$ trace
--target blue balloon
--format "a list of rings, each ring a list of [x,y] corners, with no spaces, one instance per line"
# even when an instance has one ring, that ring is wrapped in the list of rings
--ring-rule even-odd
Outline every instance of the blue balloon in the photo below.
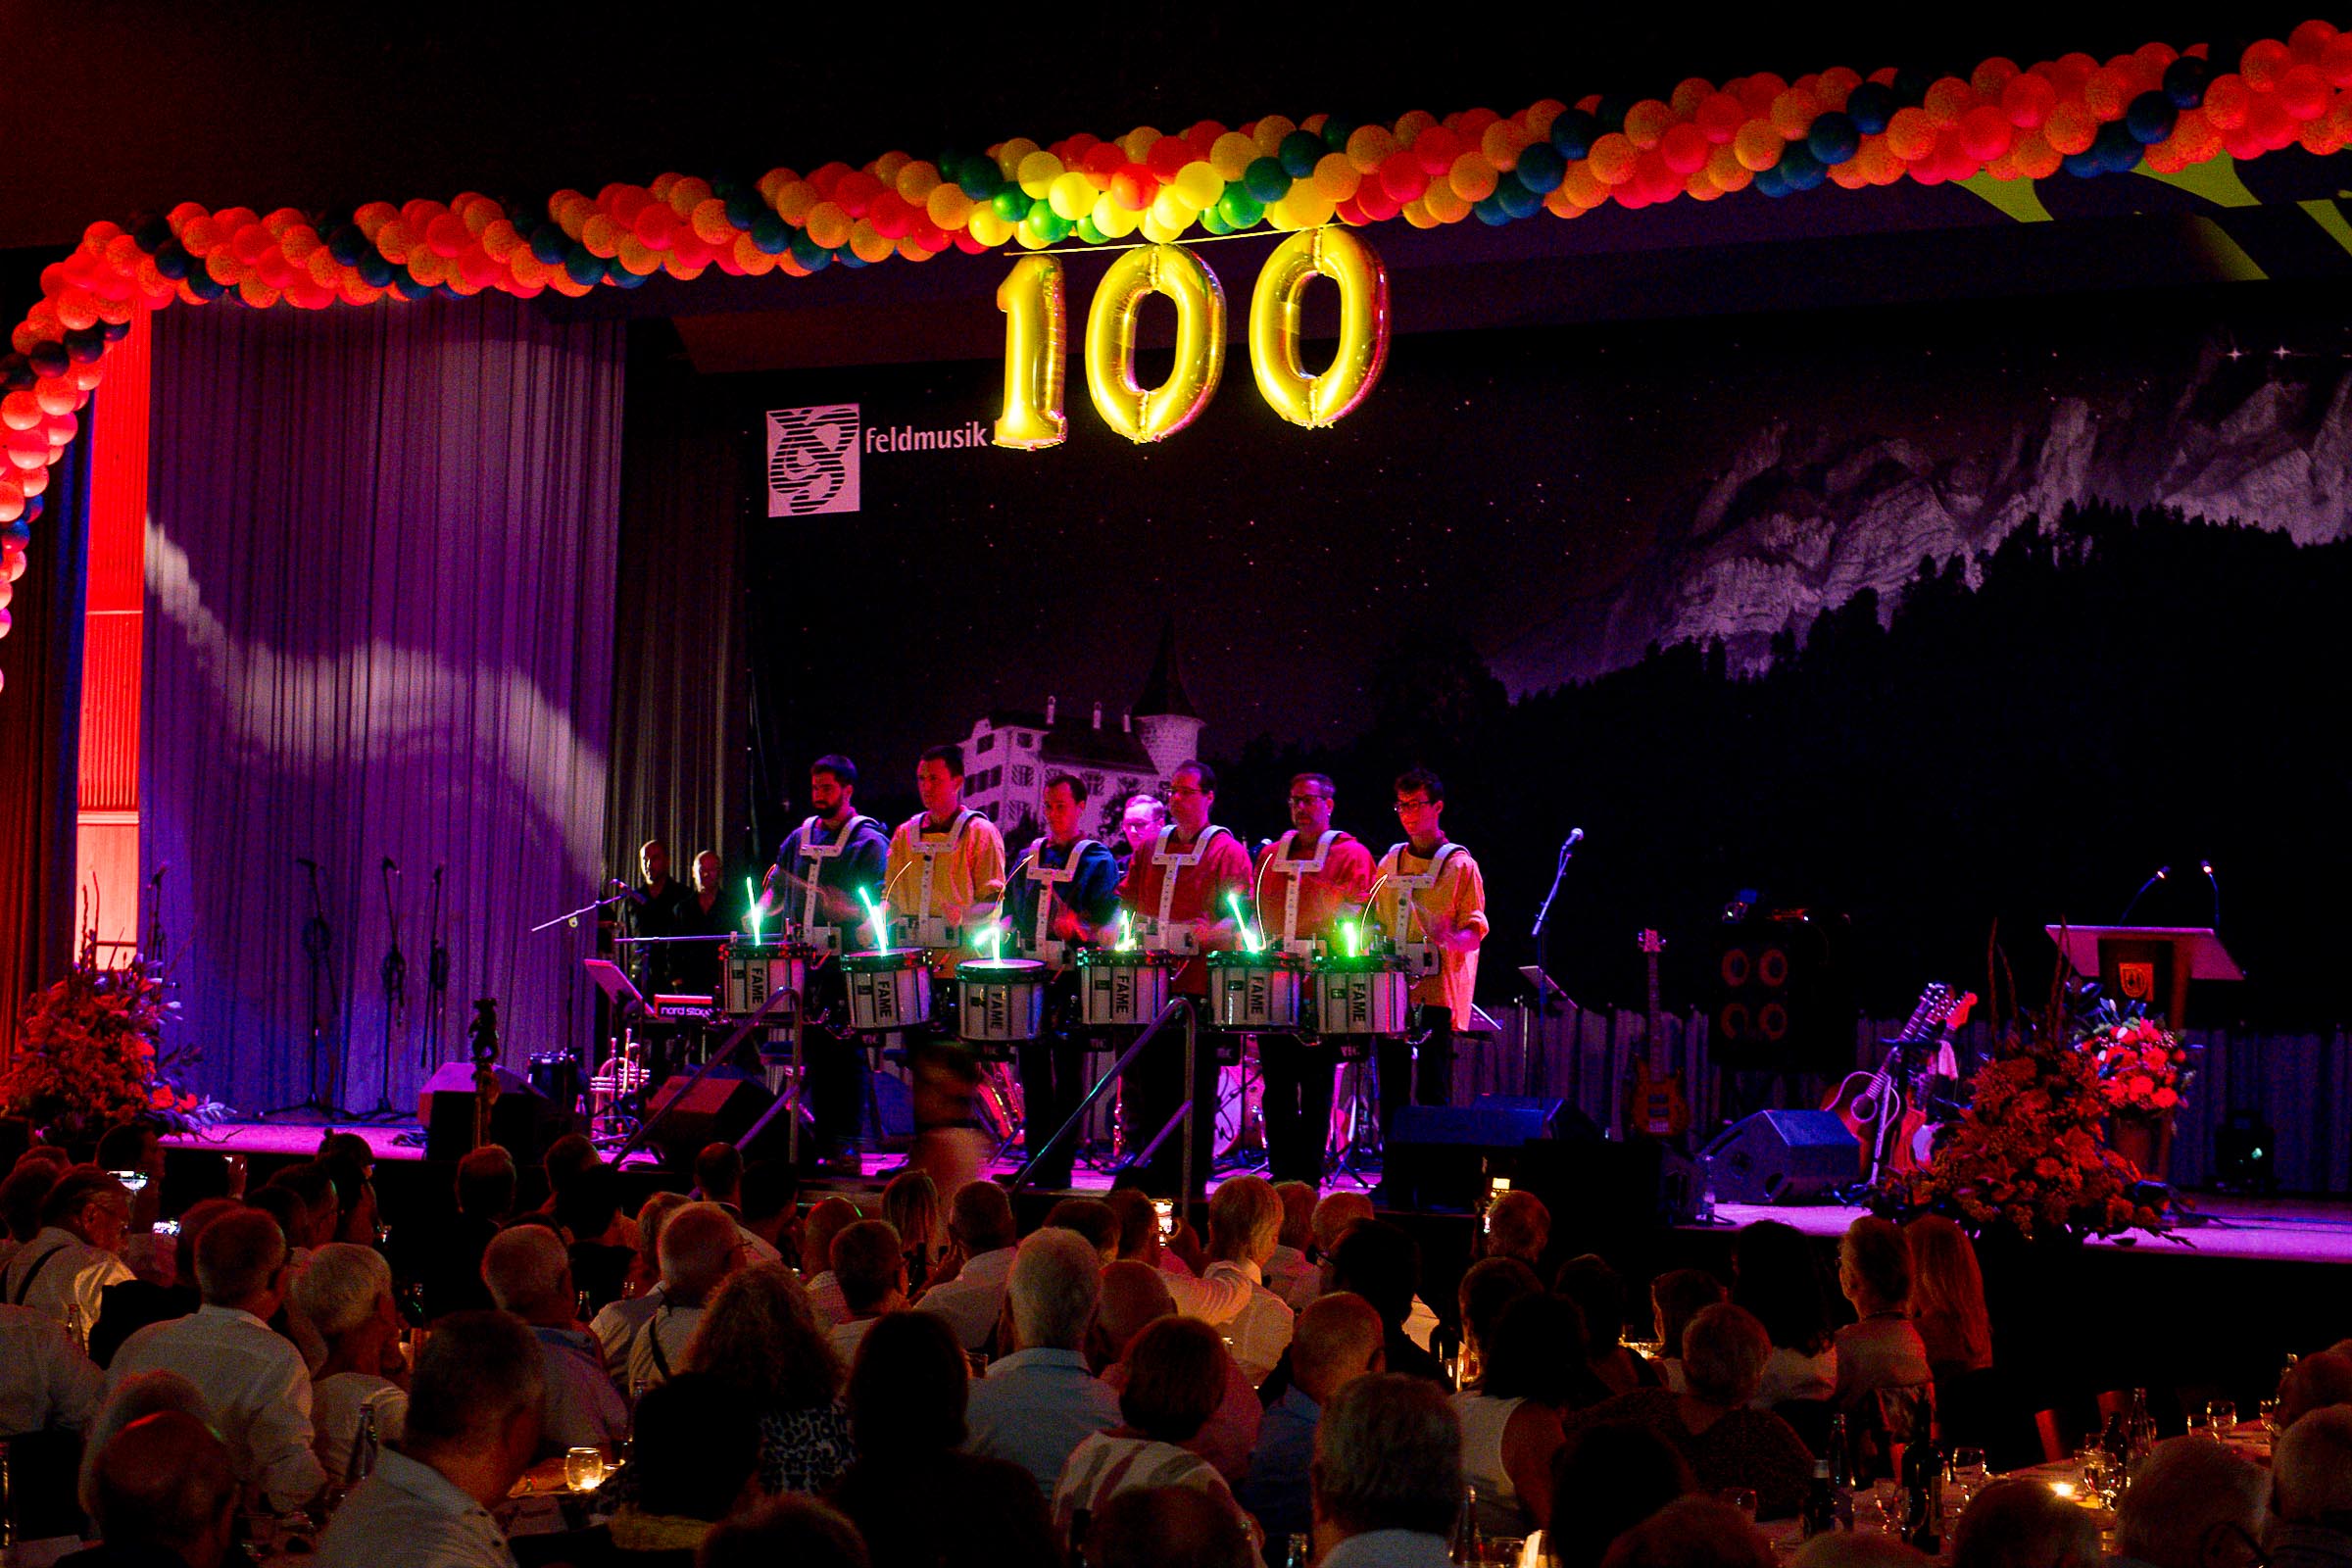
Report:
[[[1321,137],[1305,131],[1294,131],[1280,142],[1277,155],[1281,168],[1294,178],[1304,178],[1313,172],[1319,161],[1331,150]]]
[[[1508,218],[1514,220],[1529,218],[1542,209],[1542,198],[1519,180],[1512,172],[1499,174],[1495,194],[1490,199],[1499,204]]]
[[[325,241],[328,251],[337,263],[349,267],[356,267],[364,256],[372,248],[364,231],[355,224],[347,223],[336,227],[328,233]],[[158,266],[161,270],[162,261],[159,253]]]
[[[861,270],[869,264],[853,252],[847,245],[834,252],[834,259],[847,268],[854,270]]]
[[[2143,153],[2142,146],[2125,121],[2106,123],[2100,129],[2090,152],[2100,160],[2105,170],[2112,172],[2129,172],[2138,165]]]
[[[1862,133],[1855,120],[1845,113],[1834,111],[1817,116],[1803,143],[1815,161],[1826,167],[1835,167],[1850,161],[1858,152]]]
[[[1596,117],[1587,111],[1572,109],[1564,112],[1553,121],[1550,131],[1550,141],[1555,151],[1565,160],[1581,159],[1589,155],[1592,143],[1602,132]]]
[[[2094,177],[2106,172],[2106,166],[2094,147],[2090,150],[2065,155],[2062,160],[2062,167],[2067,173],[2079,177]]]
[[[26,497],[25,510],[22,520],[28,524],[39,519],[45,512],[45,496]]]
[[[185,278],[194,266],[194,260],[175,237],[155,253],[154,258],[159,273],[169,279],[175,281]]]
[[[774,211],[762,211],[755,220],[749,231],[758,250],[768,255],[782,255],[792,244],[794,229]]]
[[[1816,188],[1826,181],[1827,174],[1823,164],[1812,153],[1806,140],[1788,143],[1775,169],[1786,190],[1792,192]]]
[[[220,298],[226,288],[201,268],[192,268],[185,279],[187,287],[201,300],[209,302]],[[368,275],[369,270],[366,262],[361,265],[362,274],[378,287],[389,280],[390,265],[379,257],[374,260],[384,274],[382,280]]]
[[[726,205],[726,215],[730,224],[740,231],[750,231],[761,212],[769,210],[755,191],[739,191],[724,198]]]
[[[394,271],[393,265],[379,254],[371,253],[356,263],[356,269],[364,282],[373,287],[380,288],[390,285]],[[197,286],[192,275],[191,286]]]
[[[1564,158],[1547,142],[1536,142],[1521,150],[1514,172],[1521,185],[1540,196],[1556,189],[1563,179],[1566,166]]]
[[[1764,195],[1776,199],[1787,195],[1789,189],[1781,165],[1777,165],[1757,172],[1752,183],[1752,188]]]
[[[819,245],[804,231],[796,231],[789,247],[796,262],[808,270],[813,271],[821,270],[830,264],[833,258],[831,251]]]
[[[106,337],[102,331],[94,327],[69,329],[64,336],[64,345],[69,361],[78,364],[96,364],[105,354]]]
[[[27,360],[39,375],[56,376],[64,373],[71,366],[63,343],[43,341],[35,344],[27,353]]]
[[[650,280],[652,274],[639,274],[625,268],[615,267],[609,270],[609,278],[614,286],[624,289],[633,289],[642,286]]]
[[[1501,226],[1511,221],[1511,216],[1504,207],[1498,194],[1483,198],[1472,205],[1472,213],[1483,223],[1493,226]]]
[[[160,217],[151,217],[136,224],[133,233],[134,241],[141,250],[152,257],[174,238],[168,220]]]
[[[1282,162],[1274,158],[1260,157],[1250,162],[1246,169],[1241,182],[1251,198],[1262,206],[1283,199],[1291,189],[1294,177]]]
[[[1843,113],[1851,120],[1857,130],[1864,134],[1884,133],[1897,105],[1891,88],[1881,83],[1865,81],[1854,88],[1848,95]]]
[[[976,202],[991,199],[1002,182],[999,170],[993,160],[977,156],[965,161],[961,169],[955,176],[956,183],[968,198]]]
[[[2177,108],[2185,109],[2200,106],[2212,74],[2208,61],[2200,57],[2183,55],[2178,58],[2167,67],[2162,79],[2163,90]]]
[[[0,543],[21,548],[28,544],[31,534],[30,521],[34,514],[32,508],[40,497],[28,497],[25,502],[26,511],[23,515],[0,526]]]
[[[607,263],[590,252],[583,244],[575,243],[567,249],[563,265],[565,271],[576,284],[593,285],[605,276]]]
[[[2161,91],[2148,91],[2135,96],[2128,107],[2123,122],[2136,144],[2144,146],[2160,143],[2173,133],[2180,110],[2171,96]]]
[[[529,232],[528,243],[533,258],[547,266],[561,265],[569,253],[573,242],[556,222],[548,221],[537,225]]]

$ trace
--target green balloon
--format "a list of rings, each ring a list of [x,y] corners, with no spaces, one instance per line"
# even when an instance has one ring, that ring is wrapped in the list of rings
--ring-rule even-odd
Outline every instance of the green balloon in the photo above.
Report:
[[[1032,199],[1015,184],[1008,184],[997,191],[991,199],[991,204],[1000,218],[1008,222],[1017,222],[1027,217],[1032,208]]]
[[[1262,219],[1263,205],[1242,182],[1229,183],[1216,209],[1233,230],[1244,230],[1255,224]]]
[[[1293,177],[1280,160],[1270,157],[1260,157],[1247,166],[1242,182],[1250,196],[1261,205],[1282,199],[1289,191]]]
[[[1090,244],[1100,244],[1107,242],[1108,237],[1096,224],[1090,214],[1081,217],[1075,224],[1076,231],[1083,240]]]

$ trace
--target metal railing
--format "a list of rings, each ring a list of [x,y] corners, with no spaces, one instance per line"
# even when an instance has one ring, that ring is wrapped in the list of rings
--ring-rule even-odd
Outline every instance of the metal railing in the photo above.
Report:
[[[1184,1041],[1183,1091],[1179,1107],[1141,1151],[1122,1163],[1127,1166],[1150,1162],[1169,1135],[1192,1120],[1197,1106],[1196,1080],[1199,1045],[1199,1017],[1192,999],[1180,997],[1170,1000],[1087,1093],[1064,1122],[1028,1155],[1021,1168],[1010,1177],[1006,1185],[1015,1190],[1028,1184],[1037,1167],[1075,1137],[1086,1117],[1172,1020],[1181,1020]],[[1189,1222],[1195,1186],[1195,1140],[1188,1134],[1182,1147],[1179,1210]]]

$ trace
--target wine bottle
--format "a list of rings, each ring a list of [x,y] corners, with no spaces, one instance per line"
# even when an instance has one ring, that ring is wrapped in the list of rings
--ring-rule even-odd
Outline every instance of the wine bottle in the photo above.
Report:
[[[1814,1460],[1812,1477],[1800,1513],[1800,1524],[1803,1537],[1808,1539],[1835,1532],[1838,1527],[1831,1462],[1825,1457]]]
[[[1857,1473],[1845,1414],[1838,1413],[1832,1417],[1828,1446],[1833,1469],[1833,1496],[1840,1531],[1851,1532],[1854,1528],[1855,1495],[1858,1489]]]
[[[1943,1461],[1936,1430],[1931,1398],[1923,1397],[1915,1405],[1913,1419],[1914,1440],[1905,1447],[1901,1480],[1905,1497],[1904,1542],[1932,1557],[1938,1555],[1941,1547],[1941,1488]]]

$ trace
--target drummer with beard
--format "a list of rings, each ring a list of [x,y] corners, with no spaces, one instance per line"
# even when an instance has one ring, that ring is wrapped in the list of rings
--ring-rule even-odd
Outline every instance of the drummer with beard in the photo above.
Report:
[[[1025,1147],[1031,1160],[1076,1108],[1082,1095],[1084,1032],[1078,1016],[1076,951],[1081,946],[1110,947],[1117,938],[1119,871],[1110,849],[1079,832],[1088,799],[1085,783],[1074,774],[1053,773],[1043,790],[1045,831],[1005,884],[1004,907],[1017,955],[1045,962],[1054,977],[1047,993],[1045,1031],[1038,1040],[1019,1045],[1017,1058],[1022,1090]],[[1076,1138],[1055,1149],[1051,1163],[1030,1166],[1030,1184],[1058,1189],[1070,1184]]]
[[[1235,949],[1240,937],[1233,906],[1249,897],[1251,868],[1248,853],[1234,833],[1210,822],[1216,780],[1208,764],[1191,760],[1176,766],[1166,798],[1171,819],[1152,843],[1137,851],[1119,887],[1120,902],[1132,912],[1146,949],[1181,956],[1185,960],[1171,975],[1171,992],[1189,997],[1205,1013],[1207,971],[1201,954]],[[1131,1067],[1124,1103],[1129,1111],[1128,1147],[1140,1149],[1157,1134],[1184,1102],[1183,1039],[1170,1029]],[[1207,1176],[1214,1118],[1215,1050],[1202,1038],[1197,1049],[1190,1132],[1196,1196]],[[1183,1147],[1171,1133],[1145,1171],[1146,1186],[1156,1196],[1175,1197],[1182,1184]]]
[[[1260,852],[1255,875],[1257,922],[1270,940],[1279,935],[1279,951],[1308,959],[1332,949],[1341,921],[1359,917],[1372,881],[1373,861],[1369,850],[1353,837],[1331,826],[1336,790],[1328,775],[1307,771],[1292,778],[1287,801],[1293,828]],[[1266,1033],[1257,1037],[1268,1157],[1273,1179],[1320,1183],[1329,1129],[1336,1058],[1334,1048],[1295,1033]]]

